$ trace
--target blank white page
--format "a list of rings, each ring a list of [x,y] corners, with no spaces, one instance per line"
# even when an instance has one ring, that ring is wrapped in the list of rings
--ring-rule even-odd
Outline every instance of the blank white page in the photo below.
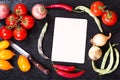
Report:
[[[52,55],[51,57],[52,61],[64,62],[77,63],[84,63],[85,61],[85,51],[86,41],[87,25],[87,20],[85,19],[72,18],[68,18],[56,17],[55,20],[54,31],[53,40],[52,51]]]

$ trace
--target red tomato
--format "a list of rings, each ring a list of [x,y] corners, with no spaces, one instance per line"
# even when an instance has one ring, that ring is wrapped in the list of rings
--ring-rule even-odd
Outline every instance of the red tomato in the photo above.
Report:
[[[3,39],[8,39],[12,38],[13,31],[9,29],[5,26],[2,26],[0,29],[0,37]]]
[[[105,4],[104,6],[103,2],[99,1],[96,1],[92,3],[90,9],[92,13],[96,16],[101,16],[103,13],[105,8]]]
[[[13,36],[15,39],[21,41],[19,40],[23,40],[26,39],[27,35],[27,32],[25,28],[23,27],[16,28],[18,27],[16,27],[13,32]]]
[[[6,25],[10,26],[14,26],[13,27],[17,25],[17,22],[19,18],[16,14],[13,14],[9,15],[6,19]]]
[[[110,26],[111,26],[115,25],[118,19],[118,17],[116,13],[117,12],[111,11],[106,11],[102,16],[102,21],[105,25]]]
[[[14,13],[17,15],[21,16],[22,15],[26,15],[27,13],[27,8],[25,4],[20,3],[16,5],[15,5],[14,9]]]
[[[35,24],[34,19],[32,16],[26,15],[24,16],[23,17],[21,21],[21,25],[27,29],[30,29],[34,27],[34,22]]]

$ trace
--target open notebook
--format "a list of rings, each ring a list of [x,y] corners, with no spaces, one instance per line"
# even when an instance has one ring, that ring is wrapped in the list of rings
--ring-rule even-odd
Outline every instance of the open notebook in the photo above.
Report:
[[[55,18],[54,31],[53,40],[52,51],[51,60],[54,61],[63,62],[78,63],[84,63],[85,61],[85,51],[86,41],[87,25],[87,21],[86,19],[70,18],[57,17]]]

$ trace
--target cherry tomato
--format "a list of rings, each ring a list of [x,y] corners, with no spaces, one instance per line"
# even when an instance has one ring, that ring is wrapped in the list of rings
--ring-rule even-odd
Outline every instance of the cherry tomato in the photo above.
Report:
[[[12,30],[7,28],[6,26],[2,26],[0,29],[0,37],[3,39],[8,39],[12,38],[13,31]]]
[[[0,41],[0,50],[3,50],[9,47],[10,44],[9,41],[5,40],[1,40],[3,41]]]
[[[21,21],[21,25],[27,29],[30,29],[34,27],[34,22],[35,24],[34,19],[32,16],[26,15],[24,16],[23,17]]]
[[[15,53],[8,49],[3,49],[5,50],[0,50],[0,59],[4,60],[8,60],[12,58],[15,54]]]
[[[26,39],[27,35],[27,32],[25,28],[23,27],[18,27],[20,28],[15,28],[13,32],[13,37],[17,40],[22,40]]]
[[[108,10],[110,11],[106,11],[102,16],[102,21],[105,25],[110,26],[111,26],[115,25],[118,19],[118,17],[116,13],[117,12],[112,11]]]
[[[19,18],[16,14],[13,14],[9,15],[6,19],[6,25],[14,27],[16,24],[17,26],[17,22]]]
[[[17,15],[21,16],[22,15],[26,15],[27,13],[27,8],[25,4],[19,3],[15,5],[14,9],[14,13]]]
[[[5,60],[0,60],[0,69],[3,70],[9,70],[15,68],[10,64],[11,63]]]
[[[90,9],[92,13],[96,16],[101,16],[103,13],[105,8],[105,4],[104,6],[103,2],[99,1],[96,1],[92,3]]]
[[[20,55],[18,58],[17,62],[18,66],[22,72],[26,72],[30,70],[31,66],[29,60],[25,57],[26,56]]]

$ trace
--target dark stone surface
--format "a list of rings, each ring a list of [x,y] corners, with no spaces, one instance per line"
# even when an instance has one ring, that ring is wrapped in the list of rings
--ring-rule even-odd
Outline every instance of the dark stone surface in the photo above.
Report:
[[[30,71],[25,73],[20,71],[18,67],[17,62],[18,56],[21,55],[12,49],[16,54],[11,60],[9,60],[14,67],[14,69],[8,71],[4,71],[0,70],[0,80],[120,80],[120,67],[118,67],[116,71],[108,75],[102,76],[97,76],[99,75],[95,72],[93,70],[91,66],[91,61],[88,57],[88,51],[91,46],[90,39],[95,35],[93,34],[99,33],[99,30],[96,24],[92,18],[86,13],[79,13],[81,14],[66,11],[62,9],[50,9],[52,10],[48,10],[48,14],[46,18],[41,20],[35,20],[35,27],[27,32],[29,33],[27,39],[23,41],[17,41],[12,38],[12,40],[25,50],[31,54],[34,59],[41,63],[44,67],[49,68],[51,72],[49,75],[45,75],[34,66],[31,64],[32,67],[31,67]],[[51,57],[52,45],[53,36],[54,26],[54,21],[55,17],[61,17],[78,18],[87,19],[88,21],[87,35],[86,46],[86,53],[85,62],[84,64],[66,63],[62,63],[60,64],[70,65],[74,65],[79,68],[81,69],[85,69],[86,71],[87,72],[83,75],[75,79],[67,79],[60,76],[56,74],[53,68],[50,60],[46,60],[41,57],[38,53],[37,48],[37,41],[42,28],[45,22],[47,21],[49,24],[48,28],[43,41],[43,48],[44,52],[47,56]],[[91,3],[97,0],[20,0],[6,0],[6,2],[9,6],[12,12],[13,12],[13,8],[15,5],[16,4],[21,2],[22,3],[26,4],[27,8],[28,6],[29,14],[31,14],[31,9],[34,4],[40,3],[46,5],[48,5],[56,3],[64,3],[72,6],[73,7],[80,6],[78,5],[83,5],[89,7],[90,7]],[[113,43],[120,43],[120,36],[119,38],[120,32],[120,21],[118,20],[118,22],[115,26],[111,27],[107,27],[103,24],[101,23],[103,29],[106,35],[109,32],[113,33],[112,34],[112,38],[109,40]],[[118,18],[119,20],[120,14],[120,8],[119,3],[120,5],[120,0],[100,0],[103,2],[107,5],[107,9],[113,10],[117,12],[118,16]],[[2,21],[1,19],[1,24],[5,24],[3,19]],[[117,46],[118,49],[120,49],[120,46]],[[96,63],[99,65],[100,63],[101,62]],[[99,17],[100,19],[101,21],[101,17]],[[104,47],[103,48],[104,50]]]

